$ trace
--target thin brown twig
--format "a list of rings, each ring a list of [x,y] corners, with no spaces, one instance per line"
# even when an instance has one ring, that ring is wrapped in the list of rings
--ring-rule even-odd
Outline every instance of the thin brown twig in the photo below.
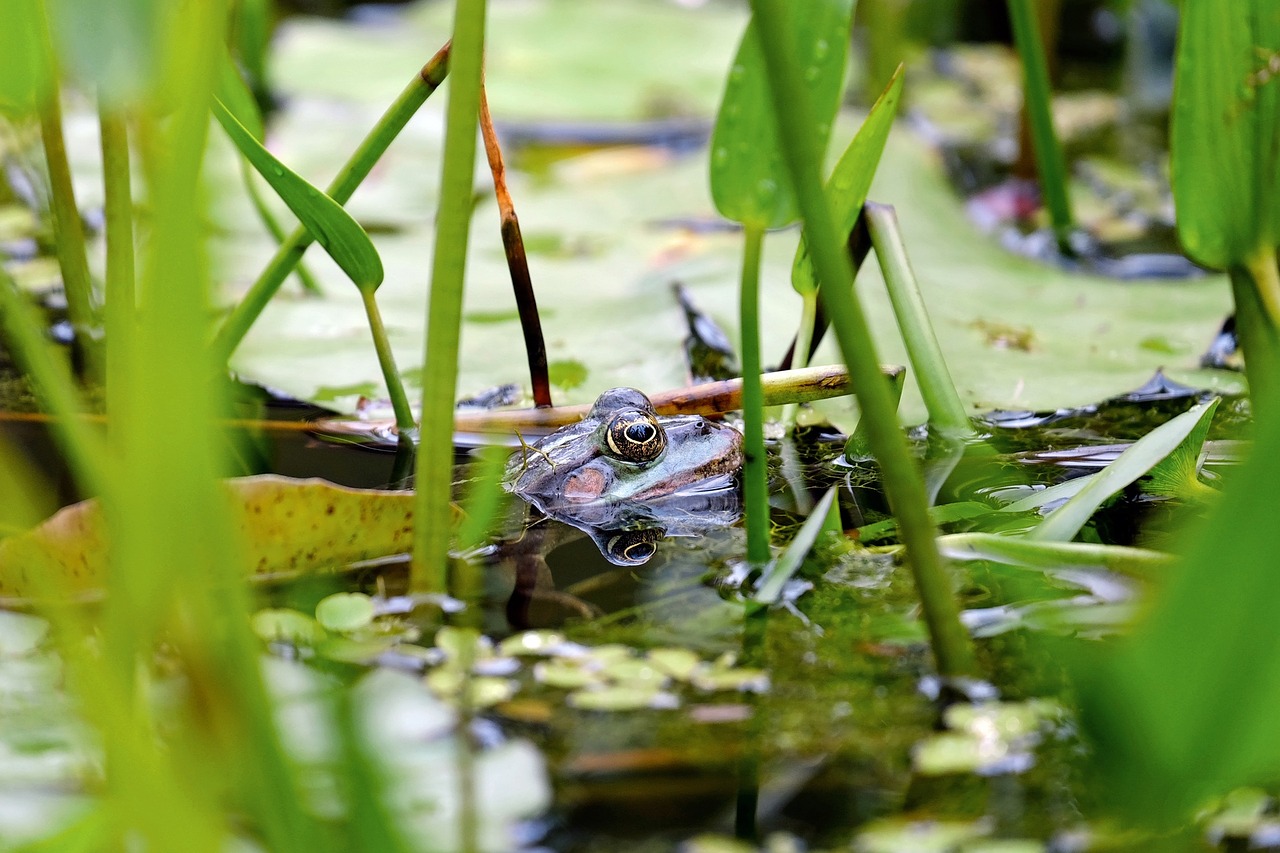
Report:
[[[504,163],[489,109],[484,85],[482,80],[479,105],[479,121],[488,161],[491,170],[500,217],[500,229],[525,342],[530,375],[531,388],[535,406],[541,408],[552,406],[545,344],[529,269],[518,220],[506,181]]]

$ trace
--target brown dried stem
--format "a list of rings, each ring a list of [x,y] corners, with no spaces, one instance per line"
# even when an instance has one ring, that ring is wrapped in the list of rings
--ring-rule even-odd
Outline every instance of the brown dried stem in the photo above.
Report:
[[[482,81],[479,106],[479,121],[488,161],[491,170],[500,217],[500,229],[525,343],[533,398],[536,407],[543,408],[553,406],[550,389],[545,344],[529,269],[518,220],[506,181],[504,163],[489,109],[485,89]]]

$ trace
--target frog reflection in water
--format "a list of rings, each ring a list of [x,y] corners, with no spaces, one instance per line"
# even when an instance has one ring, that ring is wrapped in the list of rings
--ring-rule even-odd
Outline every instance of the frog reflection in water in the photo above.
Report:
[[[633,388],[616,388],[602,393],[584,421],[562,428],[512,456],[507,467],[505,485],[547,515],[578,527],[593,537],[611,562],[626,564],[641,563],[653,554],[654,543],[672,527],[671,534],[688,530],[701,514],[708,516],[708,527],[725,525],[726,502],[733,502],[729,524],[737,516],[733,475],[742,462],[742,437],[735,429],[695,416],[658,417],[647,397]],[[619,547],[628,541],[636,546],[618,554]]]

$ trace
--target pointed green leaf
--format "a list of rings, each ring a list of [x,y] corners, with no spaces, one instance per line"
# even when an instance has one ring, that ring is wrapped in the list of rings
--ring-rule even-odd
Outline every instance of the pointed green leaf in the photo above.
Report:
[[[265,131],[263,119],[257,103],[236,64],[229,53],[224,53],[219,65],[216,96],[221,105],[260,143],[265,140]]]
[[[1272,69],[1280,54],[1280,7],[1272,0],[1188,0],[1182,4],[1171,134],[1171,166],[1180,241],[1188,254],[1200,263],[1220,270],[1239,263],[1259,249],[1276,246],[1280,221],[1280,118],[1280,82]]]
[[[213,112],[236,146],[314,236],[316,240],[361,290],[374,289],[381,284],[384,274],[381,261],[367,234],[339,204],[286,167],[265,149],[221,101],[215,100]]]
[[[748,25],[732,65],[711,141],[711,191],[718,212],[730,219],[759,227],[780,227],[798,217],[794,194],[783,162],[771,105],[766,71],[753,19]],[[810,58],[803,75],[815,113],[816,127],[809,130],[811,157],[823,157],[843,82],[853,0],[810,0],[790,5],[787,20],[790,30],[786,36],[796,56]]]
[[[1149,472],[1150,481],[1146,486],[1146,492],[1156,495],[1164,495],[1183,498],[1203,492],[1205,488],[1198,478],[1200,464],[1212,419],[1220,398],[1213,398],[1191,432],[1177,448]]]
[[[853,228],[867,196],[889,134],[901,97],[903,78],[903,68],[900,64],[889,83],[879,97],[856,135],[840,158],[824,188],[835,222],[841,234],[848,234]],[[803,294],[812,290],[816,285],[806,243],[803,238],[797,250],[792,270],[792,285],[796,291]]]
[[[1211,416],[1217,402],[1199,405],[1159,426],[1133,444],[1104,469],[1091,477],[1089,483],[1030,532],[1027,537],[1040,541],[1053,540],[1067,541],[1072,540],[1102,503],[1147,473],[1194,433],[1201,420]]]

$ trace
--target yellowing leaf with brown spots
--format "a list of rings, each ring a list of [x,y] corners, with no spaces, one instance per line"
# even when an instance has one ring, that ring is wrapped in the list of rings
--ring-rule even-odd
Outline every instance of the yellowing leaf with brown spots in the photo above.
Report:
[[[243,543],[248,575],[256,579],[337,569],[354,562],[408,552],[412,535],[413,491],[347,489],[319,479],[298,480],[269,474],[226,481],[225,485],[232,504],[232,515]],[[74,597],[104,590],[108,559],[106,528],[99,503],[91,499],[65,508],[31,530],[0,541],[0,599]]]

